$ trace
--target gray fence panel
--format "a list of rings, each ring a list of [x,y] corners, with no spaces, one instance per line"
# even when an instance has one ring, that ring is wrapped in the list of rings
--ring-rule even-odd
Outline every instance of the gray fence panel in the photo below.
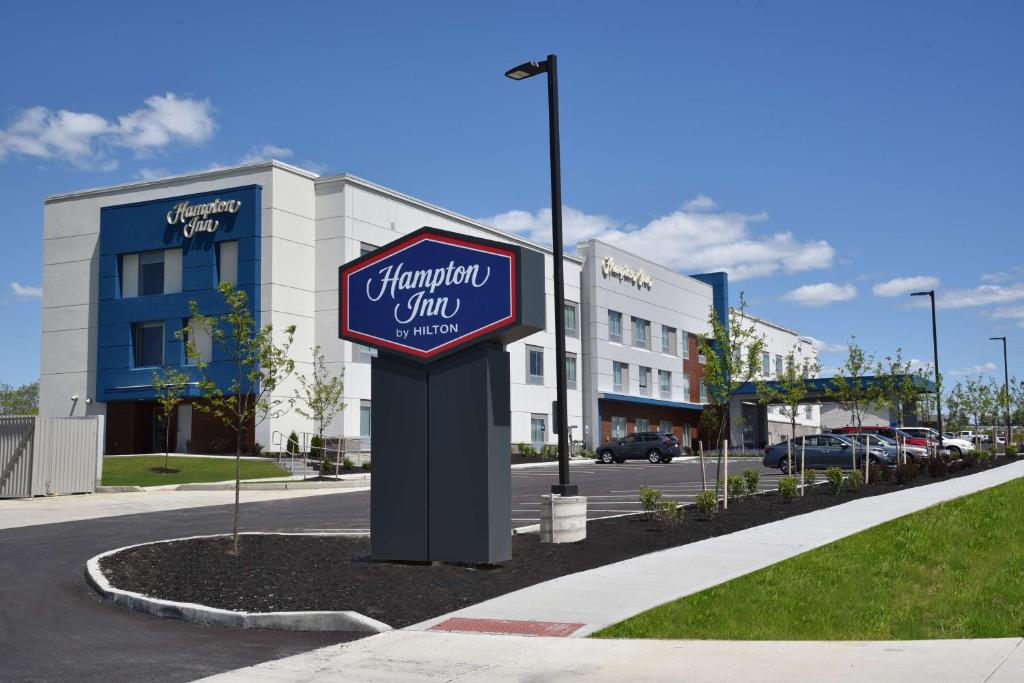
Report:
[[[33,442],[35,418],[31,416],[0,417],[0,498],[26,497],[31,495],[33,459]]]
[[[93,492],[96,480],[97,442],[98,423],[96,419],[78,419],[41,417],[36,420],[35,431],[34,466],[32,476],[31,495],[48,495]]]

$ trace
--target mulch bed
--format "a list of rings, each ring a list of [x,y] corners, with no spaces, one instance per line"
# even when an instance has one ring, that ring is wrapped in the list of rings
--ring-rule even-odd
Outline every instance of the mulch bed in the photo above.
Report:
[[[369,561],[369,538],[271,535],[241,536],[241,555],[229,555],[230,538],[197,539],[138,547],[104,559],[100,565],[112,586],[156,597],[242,611],[353,610],[399,628],[543,581],[671,547],[678,546],[848,502],[982,471],[976,466],[935,480],[923,472],[911,484],[879,483],[863,486],[858,493],[832,494],[824,484],[808,490],[806,496],[786,503],[775,491],[730,503],[730,508],[707,521],[690,505],[681,524],[661,530],[641,516],[590,521],[586,541],[565,545],[541,544],[537,533],[513,536],[513,559],[496,567],[472,567],[449,564],[390,563]],[[1020,461],[1016,458],[999,457],[994,467]]]

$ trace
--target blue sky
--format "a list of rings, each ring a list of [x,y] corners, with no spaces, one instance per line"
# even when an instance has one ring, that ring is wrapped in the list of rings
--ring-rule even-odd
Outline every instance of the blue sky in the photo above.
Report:
[[[903,293],[910,287],[934,282],[940,293],[940,361],[944,372],[1002,372],[1001,348],[988,336],[1009,335],[1011,374],[1024,362],[1024,232],[1021,228],[1024,85],[1024,5],[1013,2],[785,2],[545,3],[537,6],[440,2],[350,3],[113,3],[17,4],[6,8],[0,32],[0,63],[7,65],[0,103],[0,193],[5,221],[0,302],[9,331],[0,338],[0,382],[21,383],[38,377],[42,214],[44,195],[270,156],[325,173],[349,172],[508,229],[541,236],[547,230],[548,184],[544,80],[515,83],[501,76],[506,68],[553,51],[559,54],[567,240],[599,235],[687,273],[726,267],[756,313],[822,340],[824,366],[837,365],[845,355],[834,351],[854,333],[868,351],[931,360],[930,318]]]

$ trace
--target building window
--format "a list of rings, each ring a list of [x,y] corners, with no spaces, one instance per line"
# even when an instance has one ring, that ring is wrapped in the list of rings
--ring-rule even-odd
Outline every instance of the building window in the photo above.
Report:
[[[573,302],[565,302],[564,307],[565,332],[567,337],[578,337],[578,305]]]
[[[771,376],[770,357],[770,352],[762,352],[762,366],[761,371],[762,377],[766,378]]]
[[[608,313],[609,341],[622,342],[622,315],[620,312],[609,310]]]
[[[775,373],[777,377],[781,377],[784,373],[783,368],[783,356],[776,354],[775,357]]]
[[[633,346],[646,349],[650,349],[650,322],[646,320],[633,317],[632,322]]]
[[[539,347],[526,346],[527,373],[526,384],[544,385],[544,380],[543,349]]]
[[[134,324],[134,359],[136,368],[155,367],[164,365],[164,322],[143,322]]]
[[[626,435],[627,422],[625,417],[613,416],[611,419],[611,426],[612,430],[611,437],[614,439],[619,439],[625,437]]]
[[[185,357],[185,363],[188,365],[194,365],[198,363],[209,363],[212,359],[212,338],[210,332],[203,327],[196,324],[195,320],[189,318],[184,327],[184,336],[183,340],[186,344]],[[194,340],[194,345],[197,355],[193,357],[188,354],[188,340]]]
[[[697,340],[698,360],[699,363],[704,364],[706,363],[706,356],[702,344],[705,343],[705,338],[702,336],[698,336]]]
[[[567,389],[577,389],[577,357],[575,353],[566,353],[565,378]]]
[[[804,405],[805,418],[808,420],[813,420],[813,407],[810,405]]]
[[[651,392],[651,368],[642,366],[640,366],[638,375],[639,381],[639,390],[642,395],[649,395]]]
[[[371,407],[371,401],[361,399],[359,411],[360,421],[360,437],[367,438],[371,437],[372,416]]]
[[[674,430],[673,423],[668,420],[661,420],[659,427],[659,432],[663,434],[672,434]]]
[[[378,354],[377,349],[367,346],[358,344],[354,344],[354,353],[356,362],[365,363],[370,363],[372,358],[377,357]]]
[[[143,252],[138,255],[138,292],[139,296],[159,295],[164,293],[164,251]]]
[[[546,415],[536,414],[531,414],[531,441],[536,446],[543,445],[546,441]]]
[[[220,283],[228,283],[237,287],[238,277],[238,241],[226,241],[218,243],[218,270]]]
[[[635,432],[650,432],[650,427],[649,420],[646,418],[636,418],[635,423]]]
[[[699,396],[699,402],[703,404],[708,404],[708,392],[707,387],[702,380],[699,384],[700,389]]]
[[[681,445],[687,447],[692,447],[691,434],[691,429],[689,424],[685,423],[682,426],[682,440]]]
[[[374,245],[363,242],[360,242],[360,256],[362,256],[374,252],[378,247]]]
[[[689,342],[690,336],[688,332],[682,331],[680,334],[682,354],[682,358],[686,360],[690,359],[689,348]]]
[[[690,374],[684,373],[682,377],[682,390],[684,398],[684,401],[689,402],[692,400],[691,394],[690,379]]]
[[[669,371],[659,370],[659,389],[661,398],[671,399],[672,395],[672,373]]]
[[[662,325],[662,352],[671,355],[677,355],[677,342],[676,329],[672,327]]]
[[[628,364],[613,361],[613,391],[621,393],[627,393],[629,389]]]

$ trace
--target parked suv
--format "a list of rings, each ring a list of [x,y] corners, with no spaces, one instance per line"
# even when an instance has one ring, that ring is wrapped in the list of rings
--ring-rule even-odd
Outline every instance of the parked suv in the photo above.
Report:
[[[949,451],[954,457],[960,457],[965,453],[974,450],[974,446],[970,441],[954,437],[951,433],[947,433],[942,440],[942,448]],[[931,446],[938,445],[938,431],[927,427],[903,427],[902,430],[914,436],[922,436],[928,439]]]
[[[651,432],[636,432],[619,439],[613,439],[602,444],[597,450],[597,461],[602,463],[609,464],[613,462],[621,463],[628,459],[645,459],[652,463],[669,463],[674,458],[682,455],[678,439],[674,435]]]

